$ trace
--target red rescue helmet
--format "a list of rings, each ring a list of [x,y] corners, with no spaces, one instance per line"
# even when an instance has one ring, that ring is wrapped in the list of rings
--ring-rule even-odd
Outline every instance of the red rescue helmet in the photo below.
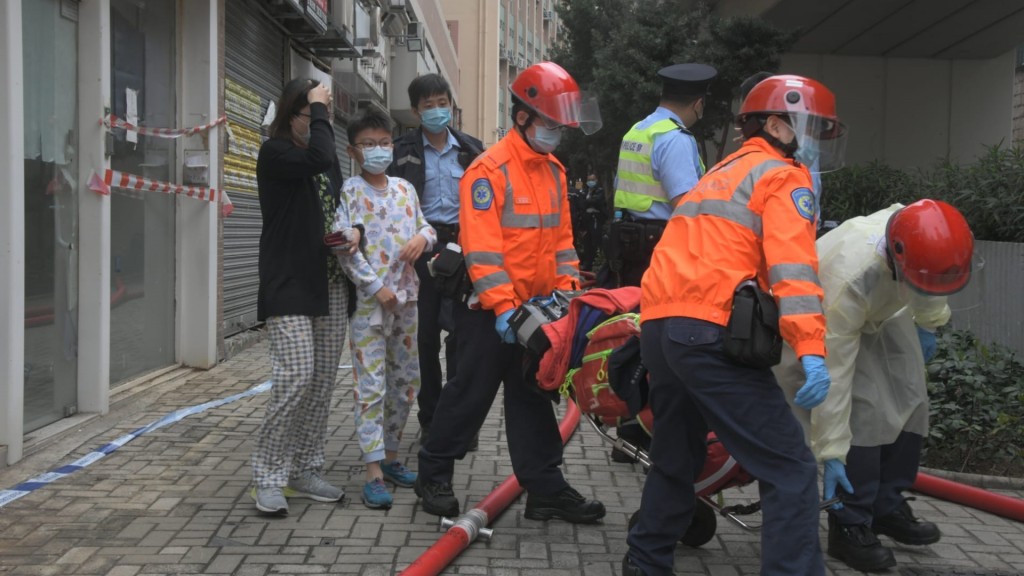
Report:
[[[539,115],[559,125],[579,128],[586,134],[592,134],[600,128],[602,123],[596,100],[582,92],[574,78],[559,65],[552,62],[545,61],[531,65],[520,73],[512,82],[509,88],[513,96]]]
[[[928,295],[949,295],[962,290],[971,279],[974,238],[968,224],[962,214],[952,206],[942,201],[925,199],[913,203],[897,211],[888,221],[886,233],[887,245],[894,264],[897,277],[918,292]]]
[[[755,85],[743,100],[736,118],[737,125],[742,127],[753,116],[765,117],[773,115],[785,118],[795,134],[798,145],[806,151],[813,150],[809,158],[820,165],[811,167],[814,171],[823,172],[841,168],[844,162],[846,138],[846,129],[837,116],[835,95],[817,80],[795,75],[778,75],[768,77]]]
[[[739,116],[751,114],[782,115],[801,113],[819,117],[838,123],[839,119],[836,114],[835,95],[821,83],[812,79],[794,75],[775,75],[765,79],[755,85],[741,104]]]

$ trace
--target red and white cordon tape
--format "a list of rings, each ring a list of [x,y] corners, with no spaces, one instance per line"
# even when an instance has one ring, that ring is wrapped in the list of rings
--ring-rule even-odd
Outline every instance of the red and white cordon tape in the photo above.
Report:
[[[103,179],[94,173],[87,184],[90,189],[102,195],[109,195],[111,188],[157,192],[180,195],[221,204],[221,214],[226,217],[233,211],[233,204],[225,191],[212,188],[177,184],[153,180],[139,176],[114,170],[106,169]]]
[[[109,129],[114,128],[121,128],[139,133],[140,134],[162,138],[177,138],[207,131],[214,127],[223,123],[227,120],[226,116],[222,116],[214,121],[204,125],[187,128],[167,128],[145,127],[136,126],[111,114],[101,120],[101,123]]]

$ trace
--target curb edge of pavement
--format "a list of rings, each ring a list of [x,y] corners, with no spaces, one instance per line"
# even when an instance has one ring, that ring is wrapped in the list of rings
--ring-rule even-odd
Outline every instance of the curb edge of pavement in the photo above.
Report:
[[[979,488],[988,489],[1024,490],[1024,478],[1019,478],[999,476],[976,474],[921,467],[920,471],[940,478]]]

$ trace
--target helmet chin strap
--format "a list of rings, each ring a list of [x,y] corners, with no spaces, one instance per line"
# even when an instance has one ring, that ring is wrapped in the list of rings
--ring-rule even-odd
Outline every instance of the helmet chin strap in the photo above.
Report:
[[[795,136],[788,144],[783,142],[776,137],[772,135],[762,128],[759,135],[774,147],[780,150],[786,158],[793,158],[798,146]]]

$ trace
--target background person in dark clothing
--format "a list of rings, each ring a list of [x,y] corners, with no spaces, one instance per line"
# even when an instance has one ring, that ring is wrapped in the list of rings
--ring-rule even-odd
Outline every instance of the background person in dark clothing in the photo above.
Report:
[[[449,126],[452,118],[452,95],[448,82],[438,74],[426,74],[415,79],[408,87],[410,105],[421,123],[420,127],[394,140],[394,160],[387,170],[387,175],[400,177],[412,183],[418,194],[423,214],[439,235],[432,251],[427,251],[416,261],[415,268],[420,279],[418,299],[418,347],[421,383],[417,402],[422,444],[427,439],[443,384],[440,360],[441,330],[446,331],[445,348],[447,383],[456,377],[456,350],[451,311],[452,301],[439,293],[427,267],[427,262],[449,242],[458,243],[459,223],[459,183],[465,169],[483,150],[483,142]],[[475,435],[469,449],[476,450],[477,439]]]
[[[277,115],[270,127],[271,138],[262,145],[257,159],[257,177],[263,226],[259,248],[258,318],[267,322],[274,383],[263,420],[257,432],[253,457],[253,495],[259,512],[284,516],[288,512],[287,497],[303,497],[323,502],[339,501],[344,492],[322,478],[327,417],[347,326],[348,284],[328,244],[339,250],[355,250],[361,234],[347,229],[348,241],[330,234],[339,200],[341,181],[329,115],[330,91],[312,79],[294,79],[286,85],[277,104]]]
[[[608,216],[608,202],[603,188],[598,185],[596,174],[590,173],[587,178],[585,186],[581,192],[579,221],[574,222],[574,226],[579,226],[578,234],[579,242],[576,247],[580,253],[580,269],[589,271],[593,269],[593,264],[597,254],[603,235],[604,226]]]

